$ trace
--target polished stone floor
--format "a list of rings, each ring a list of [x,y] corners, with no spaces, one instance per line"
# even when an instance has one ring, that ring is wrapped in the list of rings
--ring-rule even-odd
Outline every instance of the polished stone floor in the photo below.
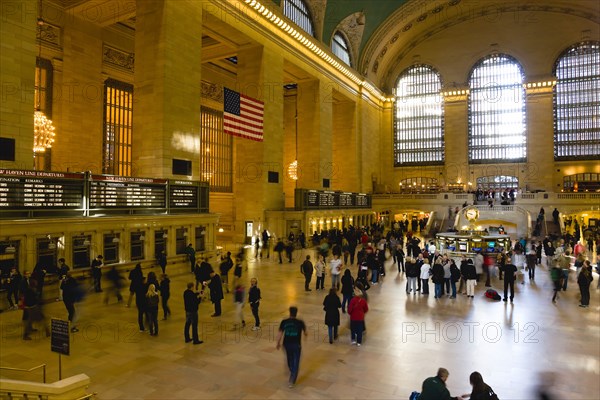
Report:
[[[450,370],[448,386],[453,396],[470,392],[468,377],[471,372],[479,371],[501,399],[535,399],[536,385],[550,382],[544,377],[549,371],[557,374],[553,389],[559,399],[600,399],[600,292],[595,289],[598,277],[595,273],[590,309],[578,308],[578,287],[573,280],[556,305],[551,303],[552,290],[548,272],[544,266],[538,268],[535,283],[518,284],[514,305],[486,300],[483,285],[477,286],[475,298],[440,299],[405,293],[405,276],[388,262],[387,274],[382,283],[370,289],[366,342],[359,348],[350,345],[347,317],[343,315],[339,341],[331,345],[327,342],[322,303],[326,291],[317,291],[305,292],[298,262],[280,265],[269,260],[251,261],[243,276],[244,283],[257,276],[262,293],[261,314],[264,329],[253,333],[250,322],[245,329],[233,329],[234,309],[232,295],[226,295],[223,316],[211,319],[212,304],[206,303],[200,305],[200,327],[204,344],[196,346],[183,342],[184,317],[182,295],[185,285],[192,277],[185,266],[169,266],[172,277],[171,319],[159,322],[159,335],[154,337],[138,332],[135,308],[128,309],[114,299],[107,305],[103,304],[101,294],[90,294],[80,306],[79,332],[73,334],[71,355],[62,357],[63,377],[83,373],[92,377],[90,391],[97,392],[97,399],[219,399],[252,398],[405,399],[441,366]],[[38,334],[30,343],[21,339],[20,311],[1,313],[0,365],[27,368],[43,363],[48,364],[48,380],[52,382],[58,378],[58,354],[50,352],[50,340]],[[284,353],[275,349],[277,327],[290,305],[296,305],[309,330],[309,338],[304,341],[298,386],[289,390]],[[67,318],[62,301],[45,306],[47,317]],[[3,376],[18,379],[24,377],[18,373],[1,372]],[[252,320],[249,308],[244,308],[246,322]],[[41,379],[40,374],[32,373],[30,379]],[[494,287],[499,288],[502,282],[493,280]]]

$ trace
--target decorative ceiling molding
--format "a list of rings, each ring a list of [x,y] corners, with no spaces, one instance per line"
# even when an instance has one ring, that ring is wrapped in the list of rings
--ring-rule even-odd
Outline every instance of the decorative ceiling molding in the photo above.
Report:
[[[37,40],[40,41],[44,45],[49,47],[58,49],[62,49],[61,27],[57,26],[46,22],[42,25],[37,25]]]
[[[103,62],[117,68],[125,70],[129,72],[134,72],[134,63],[135,57],[134,53],[121,50],[113,47],[103,43]]]
[[[357,65],[359,51],[365,27],[365,16],[363,12],[356,12],[343,19],[333,32],[334,35],[337,30],[344,32],[350,46],[351,60],[353,65]],[[327,39],[331,42],[331,37]]]
[[[223,86],[219,85],[206,81],[201,81],[201,97],[204,98],[213,100],[222,103],[224,94],[223,93]]]
[[[315,31],[315,37],[320,40],[324,42],[323,33],[323,26],[325,19],[325,12],[327,5],[327,0],[307,0],[306,3],[309,8],[311,15],[313,19],[313,23]]]
[[[393,62],[387,66],[387,71],[378,79],[372,78],[372,80],[378,84],[379,88],[384,91],[393,85],[391,82],[397,78],[398,67],[404,60],[408,53],[421,43],[433,36],[439,34],[443,31],[454,26],[476,18],[480,18],[488,16],[494,13],[513,13],[516,15],[521,12],[546,12],[566,14],[576,16],[582,18],[589,19],[595,22],[600,22],[600,15],[596,16],[585,11],[557,6],[524,4],[526,5],[509,5],[494,9],[484,7],[480,9],[457,15],[453,18],[445,20],[444,24],[438,24],[414,37],[409,41],[402,42],[401,51],[393,52]],[[451,3],[454,3],[462,0],[452,0]],[[386,54],[379,53],[381,57]],[[393,38],[398,37],[396,33]],[[379,57],[376,62],[380,60]]]

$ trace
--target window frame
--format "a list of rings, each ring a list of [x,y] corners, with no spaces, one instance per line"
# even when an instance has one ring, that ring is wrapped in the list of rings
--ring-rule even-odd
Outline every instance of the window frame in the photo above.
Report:
[[[336,30],[332,36],[331,45],[332,52],[341,60],[349,66],[353,65],[352,59],[353,59],[350,46],[349,41],[344,33],[340,30]],[[341,40],[336,40],[337,37]],[[333,45],[337,45],[337,47]]]
[[[483,164],[514,163],[527,162],[527,112],[526,95],[524,86],[525,78],[525,72],[520,62],[513,56],[503,53],[495,53],[485,56],[476,62],[469,73],[467,82],[469,87],[469,93],[467,97],[467,102],[468,138],[467,142],[468,160],[469,164]],[[479,135],[474,135],[473,131],[474,125],[472,116],[474,112],[479,112],[478,107],[483,101],[476,104],[473,98],[475,92],[487,90],[492,88],[498,90],[505,90],[510,88],[519,90],[519,101],[522,105],[521,109],[522,121],[524,128],[523,137],[524,143],[519,147],[524,153],[523,157],[515,158],[510,158],[506,157],[507,144],[497,143],[473,144],[477,142],[484,140],[497,141],[504,135],[498,134],[491,134],[487,133]],[[510,84],[490,86],[487,82],[483,86],[474,88],[472,83],[476,71],[481,67],[489,60],[494,58],[505,58],[511,61],[518,69],[522,81]],[[485,152],[486,151],[494,150],[493,146],[497,146],[495,150],[498,155],[493,158],[486,157],[474,158],[473,153],[477,151]],[[489,123],[485,124],[489,127]]]
[[[133,164],[132,157],[133,131],[133,118],[134,86],[128,83],[109,78],[104,81],[103,110],[103,125],[102,138],[103,142],[102,151],[102,168],[103,174],[126,176],[131,176]],[[124,100],[125,104],[119,105],[117,99]],[[109,129],[113,129],[110,135]]]
[[[554,161],[593,160],[600,160],[600,123],[597,118],[594,124],[593,115],[588,118],[585,117],[586,108],[581,100],[587,95],[596,93],[596,101],[592,99],[588,106],[590,110],[600,107],[600,95],[597,94],[600,90],[600,71],[598,75],[586,76],[572,76],[562,79],[558,77],[561,63],[568,58],[571,53],[576,52],[580,55],[583,48],[596,46],[596,52],[600,53],[600,41],[583,41],[570,46],[563,51],[557,58],[553,67],[553,74],[556,78],[556,84],[553,88],[554,156]],[[580,126],[575,129],[563,129],[559,130],[559,126],[563,120],[569,125],[578,121]],[[582,72],[575,70],[582,65],[574,65],[569,72]],[[571,92],[575,95],[567,97],[569,87],[574,88]],[[564,85],[567,93],[558,97]],[[561,113],[569,114],[568,117],[558,119]],[[580,125],[592,124],[591,128],[581,128]],[[583,140],[579,139],[587,134],[590,138]],[[572,106],[573,97],[579,101]],[[592,60],[591,64],[600,69]],[[587,154],[574,154],[584,152],[585,148]],[[590,86],[586,91],[584,86]],[[596,147],[598,151],[591,150]],[[595,53],[592,49],[589,53]]]
[[[407,68],[399,74],[395,87],[395,102],[393,112],[393,159],[394,167],[417,166],[432,166],[445,164],[445,103],[442,93],[443,82],[439,71],[433,66],[426,64],[414,64]],[[440,113],[439,117],[434,115],[426,119],[418,115],[406,118],[407,124],[412,127],[405,134],[410,136],[400,141],[400,134],[399,129],[400,120],[398,116],[400,104],[420,98],[424,100],[424,96],[435,96],[440,107]],[[425,69],[431,74],[435,75],[438,81],[430,83],[440,86],[437,93],[432,92],[421,92],[401,97],[398,93],[401,80],[410,75],[412,71],[419,69]],[[419,142],[417,140],[423,137],[423,128],[416,126],[415,121],[428,124],[428,133],[431,132],[431,137],[426,140],[433,142],[441,142],[441,146],[432,144],[429,148],[422,148],[418,147]],[[430,160],[418,160],[419,154],[426,152],[436,159]],[[402,161],[402,154],[407,156],[411,156],[413,160]],[[427,109],[422,107],[418,110],[421,114],[426,113]],[[401,149],[403,143],[409,143],[408,148]],[[439,133],[433,130],[439,127]],[[424,77],[425,73],[420,76]]]
[[[282,6],[283,14],[305,32],[309,34],[310,36],[315,37],[315,26],[310,8],[304,0],[282,0]]]
[[[233,193],[233,164],[234,136],[224,133],[223,126],[223,112],[206,106],[201,106],[200,112],[201,136],[201,147],[199,161],[199,173],[201,180],[209,182],[209,188],[210,192]]]

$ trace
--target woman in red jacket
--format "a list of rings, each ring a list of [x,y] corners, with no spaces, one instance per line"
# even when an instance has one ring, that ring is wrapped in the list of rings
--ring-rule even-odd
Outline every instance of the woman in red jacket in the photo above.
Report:
[[[365,315],[368,311],[368,305],[361,292],[352,298],[348,307],[348,313],[350,317],[351,323],[351,344],[354,345],[361,346],[364,327],[364,319]]]

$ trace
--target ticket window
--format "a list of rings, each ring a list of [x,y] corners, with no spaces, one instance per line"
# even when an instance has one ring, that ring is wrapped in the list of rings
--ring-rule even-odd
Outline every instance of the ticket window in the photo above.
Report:
[[[196,239],[195,246],[195,250],[200,252],[205,251],[206,226],[199,226],[195,228],[195,241]]]
[[[103,260],[105,264],[114,264],[119,263],[119,247],[120,237],[119,233],[112,233],[108,234],[104,234],[103,239]]]
[[[166,245],[167,235],[165,230],[158,230],[154,232],[154,255],[155,259],[159,259],[158,258],[162,251],[166,251]]]
[[[19,268],[18,262],[20,242],[19,241],[11,242],[4,241],[0,243],[0,278],[4,278],[8,276],[12,268]]]
[[[145,232],[132,232],[131,235],[130,247],[131,245],[130,251],[131,259],[132,261],[143,260],[145,255],[144,248]]]
[[[85,268],[90,266],[91,262],[90,255],[90,251],[91,235],[82,235],[78,236],[74,236],[72,239],[72,268]]]
[[[49,272],[54,270],[57,263],[57,255],[58,253],[56,244],[57,240],[56,238],[48,238],[43,238],[37,239],[36,248],[36,265],[41,265],[45,270]]]

